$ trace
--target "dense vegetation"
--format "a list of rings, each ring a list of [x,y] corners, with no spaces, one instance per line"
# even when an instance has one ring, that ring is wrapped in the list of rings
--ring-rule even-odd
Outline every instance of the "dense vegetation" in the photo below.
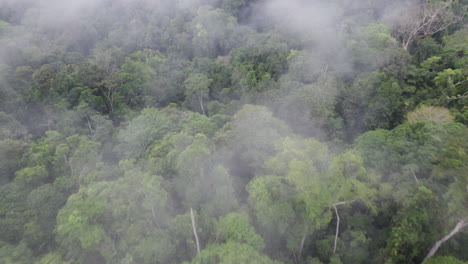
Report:
[[[467,263],[468,226],[468,56],[467,0],[374,0],[290,1],[271,0],[108,0],[70,1],[48,0],[0,0],[0,263],[70,264],[223,263],[335,263]]]

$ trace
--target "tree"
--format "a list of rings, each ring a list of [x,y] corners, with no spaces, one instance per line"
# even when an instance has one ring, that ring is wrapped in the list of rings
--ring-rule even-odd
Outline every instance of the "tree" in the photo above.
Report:
[[[16,140],[7,139],[5,140],[0,140],[0,182],[5,183],[13,179],[14,172],[21,168],[21,157],[24,151],[26,146],[25,142]]]
[[[223,134],[220,134],[219,141],[229,152],[237,162],[241,162],[240,167],[248,167],[257,170],[261,168],[266,160],[271,156],[275,154],[275,149],[274,142],[280,138],[289,134],[290,130],[284,122],[274,117],[270,111],[265,106],[245,105],[224,128]]]
[[[227,13],[235,16],[239,14],[240,11],[247,5],[248,1],[244,0],[223,0],[222,3],[222,9]]]
[[[26,186],[13,182],[0,186],[0,227],[2,231],[0,234],[0,240],[7,243],[16,244],[22,239],[24,231],[24,226],[27,222],[29,218],[27,212],[28,208],[25,200],[30,190],[28,190]]]
[[[393,77],[381,72],[377,71],[370,74],[364,74],[358,78],[345,92],[345,98],[343,104],[343,110],[349,138],[364,131],[379,128],[383,128],[387,129],[392,128],[398,124],[403,119],[402,110],[403,106],[402,94],[403,92],[397,80]]]
[[[54,237],[53,233],[56,223],[56,216],[58,211],[66,203],[66,196],[58,191],[53,185],[46,184],[37,188],[30,192],[27,198],[27,204],[29,209],[33,215],[32,219],[29,223],[25,224],[25,230],[24,239],[30,248],[35,250],[35,252],[42,252],[52,247],[54,243]]]
[[[358,200],[374,213],[376,213],[375,200],[377,192],[375,187],[378,179],[372,174],[367,172],[364,166],[364,162],[358,152],[350,150],[338,156],[330,163],[331,181],[330,186],[328,189],[334,192],[333,198],[335,201],[332,205],[335,212],[336,220],[336,229],[333,253],[336,254],[337,243],[340,225],[340,219],[337,206],[342,205],[346,205]]]
[[[96,201],[92,198],[87,196],[83,190],[81,193],[74,194],[70,196],[66,204],[59,212],[57,216],[57,238],[64,248],[68,249],[68,254],[74,257],[73,255],[78,253],[79,255],[81,250],[86,250],[93,251],[104,240],[110,241],[103,228],[98,221],[105,211],[105,201]]]
[[[93,179],[89,176],[92,176],[93,170],[97,168],[101,159],[101,143],[90,140],[85,137],[76,135],[68,138],[67,137],[68,145],[72,147],[72,151],[68,161],[68,164],[73,175],[78,179],[80,183],[90,183]]]
[[[194,74],[189,75],[187,79],[184,81],[185,91],[186,98],[189,103],[194,99],[198,100],[202,114],[206,115],[205,113],[203,99],[209,99],[209,87],[211,80],[203,74],[192,73]]]
[[[256,213],[257,218],[266,230],[266,236],[271,237],[268,241],[275,240],[266,245],[281,248],[281,241],[285,240],[287,247],[296,259],[301,259],[302,252],[306,245],[306,238],[315,231],[328,224],[331,219],[331,215],[327,208],[332,202],[332,195],[327,191],[329,182],[326,176],[326,172],[328,168],[328,150],[326,146],[314,140],[307,140],[284,138],[276,142],[277,154],[267,161],[264,168],[266,175],[272,174],[276,176],[265,176],[264,181],[270,185],[256,186],[261,178],[257,178],[249,184],[248,189],[250,195],[249,199]],[[260,189],[250,189],[256,187]],[[280,203],[274,201],[281,201]]]
[[[151,87],[153,84],[153,80],[157,78],[155,70],[148,61],[157,61],[159,58],[156,54],[151,57],[145,57],[145,60],[131,59],[127,57],[124,64],[121,66],[120,71],[116,73],[112,80],[108,82],[111,87],[115,86],[116,92],[116,97],[122,102],[133,109],[142,109],[147,101]]]
[[[454,13],[451,9],[452,5],[452,1],[447,2],[439,1],[426,1],[422,3],[412,6],[409,8],[404,9],[403,13],[399,15],[397,23],[394,30],[394,35],[401,40],[404,49],[408,50],[411,44],[415,41],[418,36],[428,37],[447,28],[452,25],[462,21],[463,17]]]
[[[276,35],[254,35],[246,41],[246,45],[232,50],[230,54],[232,58],[232,64],[234,68],[232,76],[233,82],[237,84],[238,91],[243,98],[248,98],[258,92],[266,91],[275,87],[274,81],[279,79],[281,73],[283,73],[287,66],[287,59],[289,52],[287,45]]]
[[[14,181],[25,186],[25,187],[32,188],[37,187],[47,182],[48,178],[49,177],[48,172],[44,166],[33,166],[35,167],[30,167],[24,168],[15,172],[15,177]]]
[[[217,238],[219,238],[219,241],[224,241],[224,243],[231,241],[235,241],[241,243],[245,243],[251,246],[257,250],[261,250],[264,248],[264,244],[263,240],[255,231],[254,227],[250,225],[248,216],[238,213],[234,212],[230,213],[221,219],[217,227],[218,231]]]
[[[237,24],[237,19],[221,9],[214,9],[208,6],[200,6],[196,11],[196,16],[187,25],[188,32],[191,36],[191,49],[195,57],[204,57],[215,58],[220,55],[223,56],[227,55],[232,49],[241,45],[247,36],[245,33],[249,32],[248,29]],[[224,5],[223,7],[228,7]]]
[[[353,39],[349,43],[353,64],[355,69],[358,69],[358,72],[370,71],[390,65],[396,62],[401,53],[398,43],[391,35],[391,31],[388,26],[381,24],[370,24],[369,26],[363,27],[359,27],[349,36]]]
[[[466,211],[468,210],[466,202],[468,198],[468,193],[463,188],[467,183],[466,173],[468,156],[467,154],[468,145],[464,139],[467,135],[468,131],[466,127],[458,126],[447,127],[449,138],[445,141],[445,145],[437,151],[435,156],[436,162],[431,172],[431,177],[434,181],[439,183],[443,186],[447,186],[446,191],[438,194],[443,197],[444,206],[446,205],[445,219],[442,232],[439,232],[439,236],[443,238],[438,240],[432,247],[425,259],[429,259],[437,252],[438,248],[452,238],[458,233],[463,231],[468,225]]]
[[[465,261],[457,259],[457,258],[449,256],[444,256],[446,257],[436,257],[428,259],[423,262],[423,264],[462,264],[466,263]]]
[[[179,140],[183,139],[189,142],[187,146],[180,146],[184,148],[180,150],[175,150],[167,156],[177,155],[175,158],[175,170],[178,174],[173,177],[172,181],[174,189],[185,208],[194,208],[201,211],[203,216],[214,217],[225,215],[237,206],[237,199],[234,192],[232,178],[226,169],[218,163],[214,153],[214,145],[204,134],[198,134],[193,137],[189,137],[181,135]]]
[[[123,157],[130,158],[135,158],[143,155],[151,144],[158,140],[161,140],[164,136],[172,131],[173,127],[169,119],[159,110],[155,108],[147,108],[142,111],[140,115],[132,120],[125,129],[120,132],[118,136],[119,143],[116,147],[116,149]]]
[[[34,81],[34,86],[38,95],[46,97],[52,87],[52,84],[56,75],[56,71],[54,67],[53,66],[49,64],[44,64],[46,65],[42,65],[39,69],[35,71],[32,77],[33,83]]]
[[[208,137],[212,137],[220,127],[215,123],[214,119],[198,113],[186,113],[189,115],[180,121],[182,128],[183,132],[191,135],[202,134],[206,135]]]
[[[449,122],[453,122],[453,117],[450,113],[448,109],[441,107],[426,106],[422,106],[407,114],[407,121],[411,123],[411,122],[426,121],[431,121],[443,123]]]
[[[8,138],[11,139],[21,139],[25,137],[28,133],[27,128],[20,123],[13,117],[3,112],[0,112],[0,140],[3,140]]]
[[[324,77],[324,73],[320,71],[320,75],[313,83],[307,84],[296,81],[295,73],[290,69],[288,74],[284,75],[280,80],[280,89],[274,91],[270,94],[271,100],[268,104],[276,116],[284,120],[296,133],[305,137],[326,138],[325,133],[329,131],[329,123],[336,117],[335,107],[338,102],[339,94],[344,89],[343,85],[337,76],[330,72],[327,77]],[[304,65],[303,71],[308,71],[309,65]],[[309,77],[311,77],[307,72],[303,74]]]
[[[230,264],[241,263],[264,264],[279,264],[281,262],[273,261],[266,256],[261,254],[251,246],[247,244],[242,244],[234,241],[218,245],[213,245],[205,249],[190,263],[195,264],[210,264],[221,263]]]
[[[442,96],[442,103],[447,104],[451,102],[451,101],[462,100],[468,96],[468,92],[465,91],[468,86],[467,81],[468,80],[466,72],[464,72],[464,69],[455,69],[447,68],[441,72],[440,71],[434,79],[435,86],[439,89]]]
[[[293,206],[292,198],[286,185],[283,184],[280,177],[270,176],[264,176],[262,177],[258,177],[250,182],[247,188],[249,195],[249,203],[252,207],[258,222],[265,231],[261,233],[269,234],[274,237],[274,234],[284,235],[288,227],[293,221],[295,216]],[[278,242],[269,240],[271,242]]]
[[[82,187],[79,192],[70,196],[67,203],[60,211],[57,217],[57,228],[58,240],[69,254],[69,258],[78,259],[91,254],[97,254],[108,262],[113,262],[125,258],[132,259],[139,263],[164,263],[168,263],[174,253],[172,241],[165,229],[168,225],[169,218],[165,208],[168,200],[168,194],[161,187],[161,178],[142,171],[130,161],[122,161],[121,166],[124,176],[114,181],[96,182],[86,187]]]
[[[434,237],[434,219],[430,219],[434,214],[436,202],[435,203],[433,192],[422,185],[415,191],[407,201],[406,206],[399,211],[397,216],[395,216],[387,246],[388,253],[387,256],[389,263],[420,263],[423,259],[423,255],[425,250]]]
[[[16,246],[0,241],[0,261],[1,261],[6,264],[31,264],[35,263],[35,259],[33,253],[30,251],[25,243],[20,243],[20,244]]]
[[[434,256],[434,255],[438,250],[442,244],[446,242],[451,238],[458,233],[462,232],[464,228],[468,227],[468,219],[461,219],[451,231],[450,233],[445,236],[440,240],[436,242],[429,252],[425,258],[426,259],[428,259]]]

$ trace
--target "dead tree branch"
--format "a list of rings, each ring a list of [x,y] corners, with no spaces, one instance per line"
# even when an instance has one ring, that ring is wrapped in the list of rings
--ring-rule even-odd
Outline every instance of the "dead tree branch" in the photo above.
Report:
[[[443,244],[451,238],[456,234],[460,232],[466,227],[468,226],[468,218],[466,218],[464,219],[459,221],[455,227],[453,228],[451,232],[440,240],[435,243],[428,254],[425,258],[426,259],[431,258],[438,250],[442,244]]]
[[[196,229],[195,219],[194,217],[193,210],[194,209],[190,208],[191,219],[193,231],[196,243],[197,249],[197,254],[200,253],[200,248],[199,241]]]

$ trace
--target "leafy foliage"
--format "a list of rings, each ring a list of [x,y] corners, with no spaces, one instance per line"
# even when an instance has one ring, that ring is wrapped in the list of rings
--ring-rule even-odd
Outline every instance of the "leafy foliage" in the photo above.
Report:
[[[467,261],[465,227],[447,237],[456,225],[467,218],[468,125],[466,1],[344,1],[168,0],[60,1],[0,0],[0,263],[141,264],[157,263],[463,263]],[[425,257],[438,240],[442,245],[433,258]]]

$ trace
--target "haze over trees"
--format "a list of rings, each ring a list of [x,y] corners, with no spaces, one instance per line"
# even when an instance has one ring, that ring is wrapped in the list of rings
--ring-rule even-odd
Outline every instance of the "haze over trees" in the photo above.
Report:
[[[374,0],[370,1],[352,0],[177,0],[0,0],[0,263],[41,264],[257,263],[261,264],[418,263],[467,263],[468,235],[468,29],[466,24],[467,0]]]

